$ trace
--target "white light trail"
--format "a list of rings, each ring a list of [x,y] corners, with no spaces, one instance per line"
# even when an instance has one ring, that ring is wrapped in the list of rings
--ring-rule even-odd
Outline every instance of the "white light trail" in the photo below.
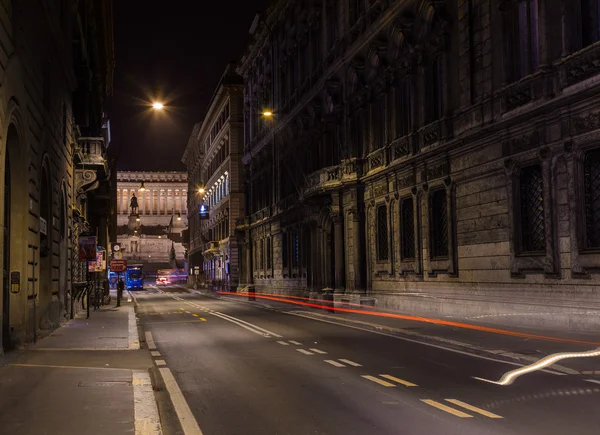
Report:
[[[600,348],[584,352],[568,352],[552,354],[545,357],[533,364],[517,369],[508,372],[503,375],[499,381],[492,381],[484,378],[474,377],[475,379],[494,384],[503,386],[510,385],[514,382],[515,379],[523,375],[546,368],[559,361],[564,359],[575,358],[596,357],[600,356]]]

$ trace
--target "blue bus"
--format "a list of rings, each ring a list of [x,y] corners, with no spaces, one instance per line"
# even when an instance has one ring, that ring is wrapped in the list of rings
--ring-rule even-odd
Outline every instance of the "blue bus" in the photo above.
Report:
[[[134,264],[132,265],[128,265],[126,269],[125,276],[125,284],[127,289],[143,289],[143,265],[139,264]]]

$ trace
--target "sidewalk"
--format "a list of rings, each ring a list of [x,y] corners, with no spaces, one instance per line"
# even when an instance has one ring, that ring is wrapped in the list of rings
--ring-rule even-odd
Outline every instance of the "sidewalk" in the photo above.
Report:
[[[117,295],[113,295],[113,303],[91,312],[88,320],[85,311],[42,340],[23,351],[0,357],[0,427],[4,434],[88,434],[92,435],[145,434],[161,434],[161,428],[149,372],[152,362],[148,351],[140,348],[133,303],[124,299],[120,308],[115,308]]]
[[[264,308],[309,318],[319,321],[332,322],[438,346],[500,360],[526,365],[536,362],[549,355],[565,352],[577,353],[600,349],[600,332],[593,334],[578,332],[553,331],[548,329],[520,328],[510,325],[492,324],[465,318],[452,317],[436,319],[412,313],[404,313],[365,306],[336,302],[334,312],[330,312],[332,302],[321,299],[297,298],[256,293],[256,301],[248,301],[248,295],[244,293],[216,293],[209,291],[190,290],[209,296],[249,303]],[[600,376],[600,351],[598,356],[579,358],[566,358],[552,365],[552,369],[570,375]]]

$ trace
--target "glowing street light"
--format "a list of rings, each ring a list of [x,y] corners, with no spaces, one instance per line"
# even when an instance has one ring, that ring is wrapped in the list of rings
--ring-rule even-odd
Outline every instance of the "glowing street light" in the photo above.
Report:
[[[138,214],[136,217],[136,221],[139,222],[142,220],[140,218]]]
[[[152,105],[153,109],[158,110],[162,110],[164,107],[163,103],[159,102],[154,102]]]
[[[182,220],[181,215],[182,214],[178,212],[177,216],[177,220],[180,221]]]
[[[145,186],[144,185],[144,180],[143,182],[142,180],[141,185],[139,189],[139,191],[143,191],[142,192],[146,190]]]
[[[268,110],[267,110],[262,113],[263,116],[269,118],[267,117],[271,117],[273,116],[273,112]]]

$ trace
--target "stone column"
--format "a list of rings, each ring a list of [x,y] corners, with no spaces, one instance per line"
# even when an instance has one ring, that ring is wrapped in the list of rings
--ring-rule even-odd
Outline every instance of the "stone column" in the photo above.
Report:
[[[354,245],[353,254],[354,280],[354,285],[355,291],[364,292],[362,265],[365,256],[363,250],[361,227],[363,223],[361,212],[357,210],[353,210],[353,247]]]
[[[344,264],[343,234],[343,224],[341,215],[333,215],[334,230],[333,239],[334,239],[335,259],[335,278],[334,276],[336,290],[344,290],[345,285]]]

